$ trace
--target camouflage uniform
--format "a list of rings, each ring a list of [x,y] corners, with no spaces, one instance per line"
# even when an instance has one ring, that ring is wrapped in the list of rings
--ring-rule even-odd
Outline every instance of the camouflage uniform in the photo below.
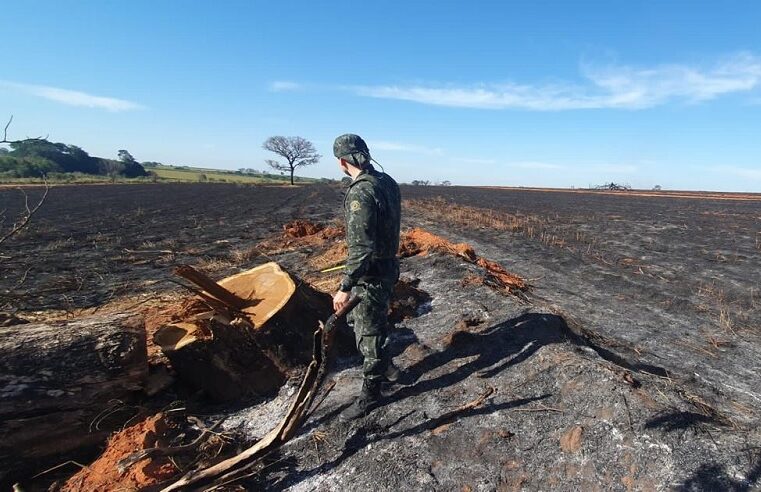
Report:
[[[382,381],[389,361],[382,352],[386,340],[388,319],[387,315],[394,286],[399,278],[399,263],[398,256],[401,208],[401,199],[398,185],[389,175],[375,170],[369,162],[369,151],[365,155],[351,156],[361,163],[362,172],[350,185],[344,200],[348,254],[345,273],[339,289],[345,292],[351,291],[363,299],[351,314],[358,348],[364,357],[363,371],[366,381]],[[342,150],[338,137],[335,152],[338,158]],[[347,146],[352,151],[357,147]]]

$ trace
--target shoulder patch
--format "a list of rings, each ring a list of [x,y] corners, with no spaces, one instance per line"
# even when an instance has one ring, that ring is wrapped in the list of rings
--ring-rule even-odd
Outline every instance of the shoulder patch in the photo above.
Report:
[[[360,202],[356,200],[352,200],[350,204],[350,210],[353,212],[360,210],[361,206]]]

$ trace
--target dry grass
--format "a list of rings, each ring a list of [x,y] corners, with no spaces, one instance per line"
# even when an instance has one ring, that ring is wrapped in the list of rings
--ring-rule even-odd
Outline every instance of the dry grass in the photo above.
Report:
[[[469,206],[452,203],[441,197],[428,200],[403,200],[404,209],[419,213],[454,226],[472,229],[486,229],[496,231],[503,231],[522,235],[527,238],[539,240],[545,246],[590,254],[596,242],[582,231],[576,230],[564,230],[559,225],[562,219],[558,216],[552,217],[527,214],[500,212],[485,208]]]

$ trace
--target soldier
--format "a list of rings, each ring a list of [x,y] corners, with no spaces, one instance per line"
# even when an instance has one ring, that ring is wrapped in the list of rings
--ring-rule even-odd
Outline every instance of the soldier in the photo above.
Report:
[[[363,367],[364,380],[361,393],[354,403],[341,414],[341,420],[348,421],[365,415],[379,404],[381,399],[381,383],[398,378],[398,373],[384,350],[387,333],[387,317],[392,291],[399,277],[399,262],[397,256],[400,234],[401,200],[399,186],[389,175],[376,170],[372,164],[368,147],[362,138],[353,134],[346,134],[336,138],[333,149],[340,167],[352,180],[344,200],[348,254],[344,277],[333,299],[334,309],[339,310],[349,299],[352,292],[363,299],[351,313],[358,348],[364,358]]]

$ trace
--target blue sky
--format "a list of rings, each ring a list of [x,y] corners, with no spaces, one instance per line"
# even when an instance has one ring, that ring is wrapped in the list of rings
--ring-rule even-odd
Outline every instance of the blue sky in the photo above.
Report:
[[[16,116],[9,137],[50,135],[51,140],[79,145],[95,156],[115,157],[118,149],[127,148],[138,160],[234,169],[245,167],[261,169],[270,156],[260,145],[270,135],[300,135],[313,141],[324,156],[321,163],[303,171],[303,175],[340,177],[331,150],[334,136],[348,132],[364,135],[375,158],[399,181],[426,179],[464,184],[580,187],[614,181],[648,189],[657,184],[666,188],[761,192],[761,3],[720,1],[576,1],[472,2],[432,1],[384,2],[171,2],[139,2],[5,2],[0,23],[5,41],[0,69],[0,119]]]

